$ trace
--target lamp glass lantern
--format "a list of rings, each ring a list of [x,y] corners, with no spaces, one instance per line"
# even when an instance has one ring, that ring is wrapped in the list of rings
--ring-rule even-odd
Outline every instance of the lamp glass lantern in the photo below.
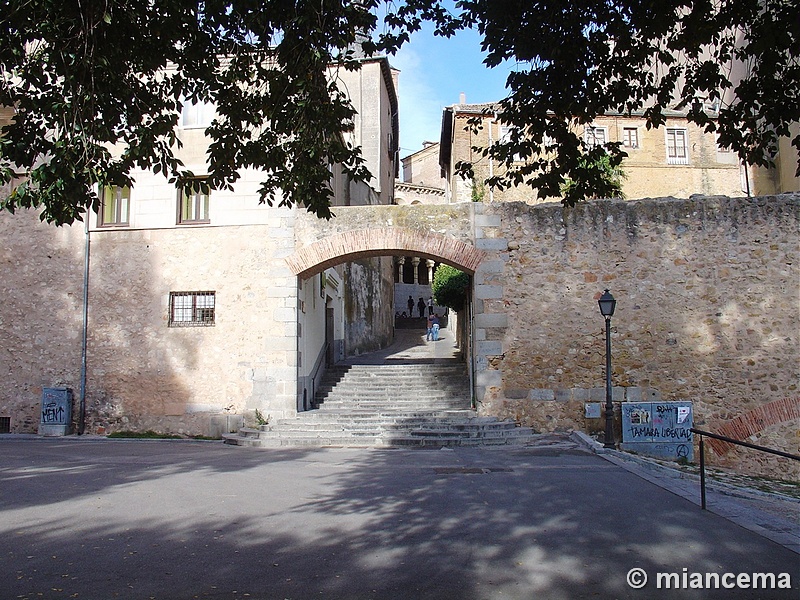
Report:
[[[612,294],[606,289],[599,299],[598,302],[601,314],[607,319],[614,315],[616,305],[616,301]]]

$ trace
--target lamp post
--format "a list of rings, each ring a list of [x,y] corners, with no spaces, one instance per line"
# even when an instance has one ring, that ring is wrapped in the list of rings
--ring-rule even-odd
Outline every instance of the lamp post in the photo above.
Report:
[[[615,448],[615,443],[613,427],[613,410],[612,393],[611,370],[611,351],[610,320],[615,311],[616,301],[607,288],[598,300],[600,311],[605,320],[606,362],[605,370],[606,380],[605,440],[604,445],[605,448]]]

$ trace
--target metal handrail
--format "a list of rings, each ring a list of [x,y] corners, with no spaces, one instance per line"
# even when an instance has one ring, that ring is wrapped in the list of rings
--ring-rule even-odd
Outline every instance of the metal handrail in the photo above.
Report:
[[[703,436],[709,437],[737,445],[791,459],[796,460],[800,460],[800,456],[742,441],[694,428],[690,428],[691,432],[700,436],[699,442],[700,464],[701,502],[701,509],[706,510],[705,462],[705,456]]]

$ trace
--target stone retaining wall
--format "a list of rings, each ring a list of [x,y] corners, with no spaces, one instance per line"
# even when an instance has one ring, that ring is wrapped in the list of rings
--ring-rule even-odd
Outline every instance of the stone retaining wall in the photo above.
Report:
[[[630,390],[651,390],[665,400],[693,400],[696,426],[716,432],[736,416],[782,398],[797,398],[800,270],[798,263],[799,196],[785,195],[752,199],[705,198],[591,202],[569,210],[558,204],[531,206],[520,203],[497,203],[481,207],[483,215],[476,216],[476,246],[489,254],[475,274],[477,395],[484,413],[514,417],[541,431],[587,428],[582,405],[591,388],[601,389],[604,381],[604,321],[599,312],[596,298],[608,287],[619,302],[612,323],[613,385]],[[734,464],[775,474],[791,468],[790,474],[800,474],[800,470],[760,456],[757,460],[734,453],[711,457],[717,464]],[[770,440],[786,451],[798,453],[798,422]],[[762,432],[753,431],[749,437],[757,441]]]

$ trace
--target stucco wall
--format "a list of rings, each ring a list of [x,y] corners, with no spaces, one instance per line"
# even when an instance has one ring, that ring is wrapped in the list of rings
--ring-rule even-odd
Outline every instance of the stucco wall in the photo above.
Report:
[[[345,298],[345,355],[358,355],[383,348],[389,345],[393,338],[393,329],[394,319],[391,311],[394,290],[393,263],[391,257],[377,257],[353,261],[343,265],[345,286],[348,292]]]
[[[40,222],[36,211],[19,210],[14,216],[0,211],[0,416],[10,417],[11,432],[37,432],[43,387],[70,387],[78,398],[80,379],[82,325],[84,224],[58,228]]]
[[[88,430],[149,429],[204,434],[209,413],[241,413],[255,409],[277,416],[294,411],[297,373],[297,279],[275,266],[283,246],[293,246],[293,238],[284,236],[291,211],[273,211],[274,223],[266,226],[210,227],[137,231],[94,232],[91,253],[87,400]],[[214,327],[168,327],[169,293],[176,291],[215,291],[216,298]]]

